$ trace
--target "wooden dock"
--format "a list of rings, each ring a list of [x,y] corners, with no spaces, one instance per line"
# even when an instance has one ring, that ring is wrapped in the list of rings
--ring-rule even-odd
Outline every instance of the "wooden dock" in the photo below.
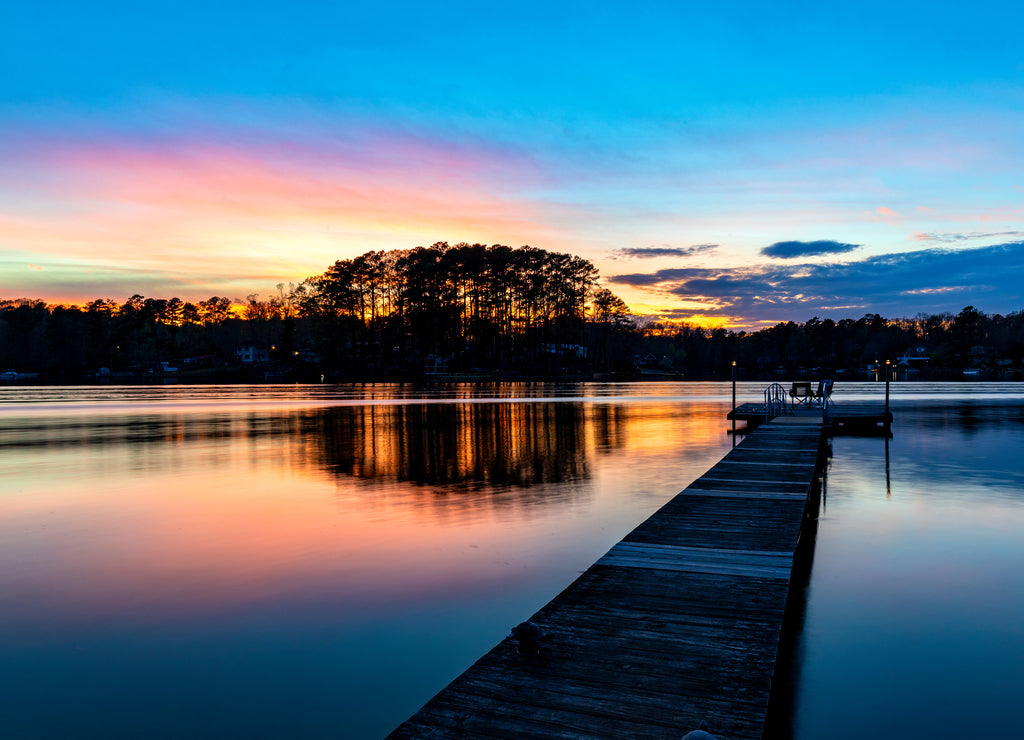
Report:
[[[519,655],[511,638],[497,645],[391,734],[389,738],[502,738],[522,740],[633,738],[677,740],[706,720],[708,730],[725,738],[757,740],[762,737],[794,558],[804,518],[817,515],[816,482],[824,456],[823,426],[820,417],[780,417],[751,433],[716,465],[640,525],[530,619],[551,637],[536,656]]]
[[[872,402],[845,401],[841,403],[831,403],[824,410],[819,407],[809,408],[801,404],[788,409],[795,417],[820,419],[829,433],[888,434],[893,420],[893,414],[882,403]],[[754,428],[765,421],[765,403],[742,403],[727,414],[727,419],[747,422],[748,428]]]

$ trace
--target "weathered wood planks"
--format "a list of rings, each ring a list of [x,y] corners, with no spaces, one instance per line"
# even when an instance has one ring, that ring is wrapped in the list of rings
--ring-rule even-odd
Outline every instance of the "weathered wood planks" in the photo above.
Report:
[[[400,738],[664,738],[676,740],[705,720],[710,730],[729,738],[761,738],[796,547],[821,458],[822,425],[820,418],[787,419],[766,424],[750,435],[713,468],[640,525],[530,619],[552,636],[537,656],[520,656],[511,639],[497,645],[388,737]]]

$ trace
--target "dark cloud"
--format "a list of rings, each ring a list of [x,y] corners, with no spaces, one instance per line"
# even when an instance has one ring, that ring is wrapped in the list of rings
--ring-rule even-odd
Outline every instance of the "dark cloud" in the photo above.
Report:
[[[937,248],[872,257],[858,261],[820,265],[807,263],[736,268],[679,268],[609,277],[611,283],[657,290],[681,299],[705,303],[709,308],[704,312],[732,318],[751,325],[765,321],[804,320],[811,317],[858,318],[868,312],[893,317],[912,316],[918,313],[956,312],[970,303],[989,313],[1006,313],[1024,308],[1018,275],[1024,274],[1024,241],[990,246],[957,250]]]
[[[616,250],[612,253],[617,257],[644,259],[663,257],[691,257],[713,251],[718,248],[718,244],[700,244],[687,247],[657,247],[635,248],[624,248]]]
[[[761,250],[762,255],[775,258],[785,258],[804,257],[817,255],[847,253],[852,251],[862,245],[844,243],[830,240],[818,240],[809,242],[795,241],[789,241],[777,242]]]
[[[636,273],[613,276],[609,277],[610,282],[641,287],[649,287],[661,285],[668,283],[686,282],[695,277],[714,271],[703,268],[672,268],[660,270],[654,273]]]
[[[960,233],[921,233],[915,234],[915,238],[920,241],[943,243],[957,243],[965,241],[996,238],[1019,237],[1024,236],[1024,232],[1016,231],[1002,232],[986,233],[982,232]]]

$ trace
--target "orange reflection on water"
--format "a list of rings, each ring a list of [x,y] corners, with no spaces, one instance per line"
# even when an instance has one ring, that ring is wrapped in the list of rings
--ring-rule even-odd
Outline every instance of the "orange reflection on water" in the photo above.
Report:
[[[395,490],[369,491],[347,485],[343,490],[325,482],[292,477],[256,466],[246,474],[235,470],[218,476],[194,475],[148,478],[144,488],[123,484],[111,487],[96,482],[54,495],[28,491],[32,505],[22,505],[16,513],[6,512],[4,528],[15,532],[7,541],[7,561],[21,566],[0,576],[4,592],[55,614],[68,610],[97,617],[112,613],[157,610],[175,614],[277,598],[286,594],[341,589],[350,599],[430,588],[431,572],[441,573],[449,587],[458,587],[462,557],[452,546],[452,527],[466,527],[467,512],[447,522],[436,508],[417,505],[418,496]],[[483,516],[494,507],[474,507],[473,536],[495,551],[517,535],[501,518]]]
[[[590,562],[649,510],[684,486],[687,480],[644,480],[644,460],[678,451],[680,471],[688,464],[705,470],[708,442],[723,435],[717,406],[682,413],[673,404],[538,402],[363,405],[250,413],[170,414],[96,420],[32,419],[5,438],[21,440],[19,449],[0,452],[0,464],[17,494],[0,502],[4,562],[19,564],[0,573],[0,587],[14,606],[7,618],[61,622],[65,620],[162,619],[242,608],[251,603],[303,599],[344,604],[411,604],[448,593],[497,589],[512,580],[551,570],[552,560],[576,571]],[[703,457],[687,462],[690,451],[704,448]],[[636,509],[637,488],[644,488],[642,509]]]

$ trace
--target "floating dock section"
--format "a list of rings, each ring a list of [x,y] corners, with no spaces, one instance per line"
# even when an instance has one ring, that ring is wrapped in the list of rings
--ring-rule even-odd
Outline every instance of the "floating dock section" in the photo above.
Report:
[[[788,408],[786,413],[798,417],[815,418],[823,422],[827,431],[833,434],[849,433],[870,435],[890,433],[893,415],[887,406],[873,402],[853,402],[845,401],[840,404],[830,403],[825,409],[800,406]],[[755,428],[766,420],[766,405],[762,403],[742,403],[727,414],[727,419],[746,422],[748,430]]]
[[[677,740],[706,721],[709,732],[733,740],[762,738],[793,565],[804,519],[817,513],[817,479],[824,461],[825,437],[820,413],[815,417],[781,417],[759,426],[712,468],[645,521],[529,620],[549,636],[536,655],[520,655],[512,637],[497,645],[393,732],[389,738],[504,738],[518,740],[652,738]]]

